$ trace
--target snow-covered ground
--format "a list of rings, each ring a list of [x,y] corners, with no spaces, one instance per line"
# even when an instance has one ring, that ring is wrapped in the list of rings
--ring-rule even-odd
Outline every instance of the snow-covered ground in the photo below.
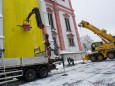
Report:
[[[65,70],[66,71],[65,74],[67,74],[67,76],[62,76],[64,73],[64,70],[62,65],[58,65],[58,70],[55,70],[51,72],[47,78],[41,79],[35,80],[37,81],[30,82],[26,84],[20,85],[21,86],[115,86],[115,60],[106,60],[108,61],[98,62],[86,62],[86,64],[81,64],[80,62],[76,62],[75,66],[66,67]]]

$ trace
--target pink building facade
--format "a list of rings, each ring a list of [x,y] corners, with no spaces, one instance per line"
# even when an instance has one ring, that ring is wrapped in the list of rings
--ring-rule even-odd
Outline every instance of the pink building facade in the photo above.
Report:
[[[45,0],[46,7],[48,18],[49,23],[51,31],[52,38],[54,42],[54,46],[58,47],[60,51],[74,52],[76,53],[80,51],[81,51],[81,45],[78,31],[76,22],[75,18],[74,11],[71,4],[71,0]]]

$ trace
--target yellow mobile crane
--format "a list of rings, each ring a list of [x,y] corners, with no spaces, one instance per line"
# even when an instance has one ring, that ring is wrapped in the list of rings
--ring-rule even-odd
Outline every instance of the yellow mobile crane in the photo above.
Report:
[[[101,30],[99,29],[87,22],[82,20],[79,24],[78,26],[81,27],[86,28],[98,35],[103,41],[104,42],[96,42],[92,43],[91,47],[92,53],[90,54],[86,54],[84,59],[83,57],[84,61],[85,59],[90,60],[93,62],[98,61],[102,61],[108,59],[106,58],[113,59],[115,56],[115,37],[110,34],[107,34],[107,31],[103,29]]]

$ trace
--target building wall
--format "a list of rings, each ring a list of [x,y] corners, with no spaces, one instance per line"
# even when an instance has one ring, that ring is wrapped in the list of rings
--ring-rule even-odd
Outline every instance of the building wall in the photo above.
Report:
[[[74,26],[72,16],[70,15],[69,14],[70,18],[69,16],[70,24],[72,32],[68,32],[66,31],[66,27],[64,17],[65,12],[61,12],[60,10],[59,15],[60,13],[61,26],[63,26],[62,29],[64,40],[65,45],[66,49],[66,51],[74,52],[78,52],[79,50],[79,46],[78,48],[79,45],[78,44],[77,35],[76,35]],[[72,33],[74,36],[74,40],[75,46],[71,47],[70,45],[69,47],[69,44],[67,36],[68,34]]]
[[[71,0],[64,0],[66,1],[58,0],[45,0],[46,4],[46,8],[51,9],[52,9],[53,18],[54,26],[56,30],[53,31],[57,33],[57,38],[58,38],[57,40],[60,47],[60,50],[63,51],[78,52],[81,50],[80,40],[76,24],[75,19],[74,11],[73,10],[71,4]],[[66,27],[64,18],[64,14],[70,15],[69,16],[70,24],[72,32],[68,32],[66,31]],[[73,34],[75,46],[74,47],[70,47],[69,44],[67,36],[69,34]]]
[[[47,14],[46,7],[44,0],[38,0],[39,2],[39,6],[42,19],[43,22],[47,29],[47,31],[49,35],[49,40],[51,41],[52,40],[51,29],[50,28],[52,27],[50,27]]]
[[[58,2],[57,3],[68,8],[70,8],[69,1],[67,0],[62,1],[64,0],[54,0]]]

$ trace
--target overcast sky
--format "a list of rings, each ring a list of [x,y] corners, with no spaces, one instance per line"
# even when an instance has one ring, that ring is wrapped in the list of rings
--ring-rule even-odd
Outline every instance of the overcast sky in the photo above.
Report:
[[[80,23],[81,20],[83,20],[87,21],[98,28],[101,29],[103,28],[107,30],[107,32],[113,34],[111,35],[115,35],[115,0],[71,0],[73,8],[75,12],[76,20],[77,24]],[[84,28],[80,28],[78,27],[80,37],[81,36],[87,35],[87,34],[91,36],[91,37],[94,41],[98,41],[98,40],[100,41],[99,37],[96,36],[98,35],[94,35],[93,32],[89,31],[89,30]]]

